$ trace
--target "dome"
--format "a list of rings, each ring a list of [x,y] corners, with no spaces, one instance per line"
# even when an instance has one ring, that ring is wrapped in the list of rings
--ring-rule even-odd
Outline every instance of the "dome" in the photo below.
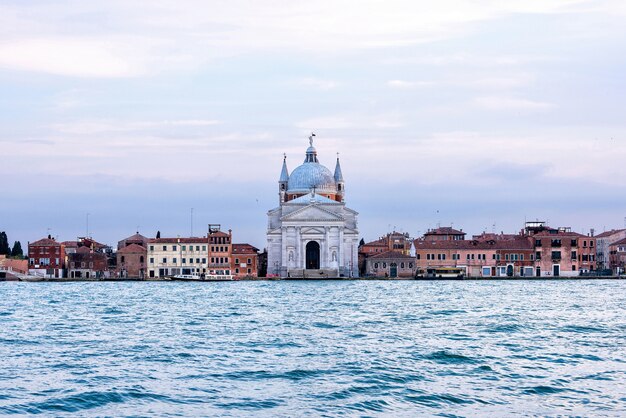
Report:
[[[330,170],[317,162],[306,162],[295,169],[294,169],[289,178],[287,191],[290,193],[308,193],[314,188],[317,193],[336,193],[337,189],[334,177]]]

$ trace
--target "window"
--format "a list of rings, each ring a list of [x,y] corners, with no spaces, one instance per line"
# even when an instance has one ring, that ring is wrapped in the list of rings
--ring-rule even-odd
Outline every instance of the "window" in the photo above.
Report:
[[[496,258],[496,254],[492,254],[492,259],[495,260]]]
[[[576,271],[576,266],[574,265],[572,265],[571,271]]]
[[[403,270],[405,267],[405,263],[403,262],[402,261],[400,266]]]
[[[150,264],[154,264],[154,258],[153,258],[148,259],[150,260]]]
[[[509,259],[509,254],[506,254],[505,256],[505,260],[508,261]]]
[[[239,260],[237,257],[235,260],[235,264],[240,264],[239,261]]]
[[[177,263],[177,258],[173,258],[172,262],[175,264]]]
[[[186,264],[186,258],[182,258],[181,260],[182,264]]]
[[[198,246],[200,245],[196,246],[196,251],[200,251],[200,246]]]
[[[470,254],[467,254],[467,260],[470,260]]]
[[[577,245],[577,241],[576,239],[572,239],[571,241],[571,245],[572,247],[576,247]]]
[[[248,275],[249,274],[251,274],[251,270],[249,267],[247,270]]]
[[[536,252],[535,259],[537,260],[541,260],[541,252]]]
[[[144,256],[140,256],[140,263],[144,263]]]
[[[576,251],[572,251],[571,254],[571,258],[572,260],[576,260],[577,258],[577,253]]]
[[[200,262],[200,258],[196,258],[196,263],[199,264]]]
[[[594,243],[595,242],[591,241],[590,240],[589,245],[591,248],[594,247]]]
[[[239,273],[239,269],[237,267],[235,270],[236,275],[237,274]]]
[[[386,268],[387,267],[386,262],[383,262],[382,264],[383,268]]]
[[[125,256],[121,256],[121,262],[124,263],[125,261]]]
[[[81,262],[81,268],[85,268],[85,262]]]
[[[151,250],[149,251],[154,251],[154,246],[152,245],[150,245],[149,249]]]
[[[413,264],[411,261],[409,264],[409,268],[413,268]]]
[[[587,242],[585,239],[583,242],[583,247],[587,248],[585,247],[587,247]]]
[[[379,263],[374,263],[374,268],[377,269],[379,268]]]
[[[539,239],[535,239],[535,246],[538,247],[542,245],[541,240]]]
[[[520,254],[520,260],[523,261],[524,261],[524,254]]]
[[[206,251],[207,246],[205,245],[202,246],[202,251]]]
[[[202,258],[202,264],[206,264],[206,258]]]
[[[552,251],[552,259],[555,260],[560,260],[561,258],[561,252],[559,251]]]
[[[530,254],[530,260],[533,261],[534,261],[534,255],[532,254]]]
[[[251,260],[252,262],[251,258],[248,258],[247,260],[247,264],[252,264],[252,263]]]
[[[186,245],[182,245],[182,251],[186,251]]]
[[[421,258],[421,255],[418,253],[417,255],[416,253],[417,259],[418,260],[422,259]]]
[[[165,258],[162,258],[162,263],[167,263],[167,258],[163,257]]]
[[[167,251],[167,246],[163,245],[165,246],[162,246],[162,250],[165,251]]]
[[[172,251],[177,251],[177,246],[175,245],[172,246]]]

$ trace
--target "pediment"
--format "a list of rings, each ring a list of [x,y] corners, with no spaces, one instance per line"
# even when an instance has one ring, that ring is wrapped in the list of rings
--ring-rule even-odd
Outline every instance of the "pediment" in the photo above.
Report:
[[[342,221],[345,219],[339,215],[317,205],[309,205],[282,217],[281,220],[284,221]]]
[[[326,231],[322,228],[311,227],[309,228],[304,228],[301,230],[301,234],[304,235],[320,234],[324,234],[325,232]]]

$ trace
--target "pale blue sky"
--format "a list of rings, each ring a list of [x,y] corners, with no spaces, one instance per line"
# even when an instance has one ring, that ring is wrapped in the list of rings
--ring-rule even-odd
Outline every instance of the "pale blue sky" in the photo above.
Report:
[[[266,212],[277,204],[277,183],[284,151],[291,171],[303,161],[309,131],[316,131],[320,161],[333,170],[336,152],[340,152],[349,206],[360,212],[361,235],[371,241],[394,227],[417,236],[440,221],[476,234],[484,230],[519,231],[525,219],[546,219],[554,226],[570,226],[581,232],[624,226],[626,211],[626,25],[625,1],[528,0],[490,1],[171,1],[3,1],[0,7],[0,176],[5,179],[0,208],[0,230],[6,230],[10,240],[33,241],[50,232],[64,240],[84,234],[86,213],[90,213],[90,232],[99,241],[112,243],[139,230],[150,237],[159,229],[164,237],[190,234],[190,208],[194,208],[195,233],[205,230],[208,222],[234,229],[235,241],[265,246]]]

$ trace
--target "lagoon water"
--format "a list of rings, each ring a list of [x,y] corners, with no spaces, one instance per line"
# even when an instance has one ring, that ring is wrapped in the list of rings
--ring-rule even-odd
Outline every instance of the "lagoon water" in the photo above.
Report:
[[[548,281],[445,282],[403,281],[290,281],[211,283],[154,282],[110,283],[0,283],[0,415],[89,416],[419,416],[500,416],[507,415],[626,416],[626,281]]]

